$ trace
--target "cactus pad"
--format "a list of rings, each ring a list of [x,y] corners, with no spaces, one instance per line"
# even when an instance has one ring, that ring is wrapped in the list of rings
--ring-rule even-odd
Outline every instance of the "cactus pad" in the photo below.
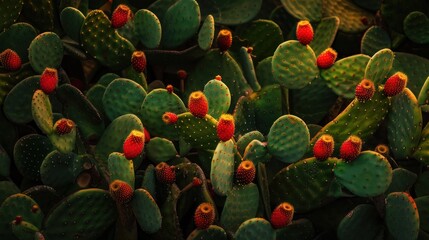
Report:
[[[387,228],[392,236],[396,239],[417,239],[418,234],[419,230],[419,215],[416,204],[413,198],[408,194],[404,192],[395,192],[389,194],[386,199],[386,204],[385,221]]]
[[[114,152],[109,155],[108,161],[107,159],[108,164],[108,168],[110,173],[110,182],[112,182],[116,180],[120,180],[125,182],[127,183],[134,189],[135,178],[134,173],[134,168],[133,161],[131,160],[126,159],[124,155],[122,153]]]
[[[339,240],[346,240],[375,239],[379,232],[383,230],[383,224],[382,220],[379,216],[377,210],[373,205],[366,204],[362,204],[357,206],[343,218],[339,225],[337,229],[337,235]]]
[[[148,159],[155,163],[166,162],[173,158],[178,154],[174,145],[174,143],[169,140],[165,138],[155,137],[150,140],[145,147],[146,154]]]
[[[44,225],[46,229],[44,232],[47,238],[58,239],[71,240],[76,238],[76,236],[83,239],[93,239],[98,237],[113,224],[117,217],[115,204],[108,192],[100,189],[84,189],[76,192],[69,196],[53,209],[45,221]]]
[[[291,163],[298,161],[304,154],[306,152],[309,145],[310,138],[309,131],[305,123],[299,118],[295,116],[291,115],[284,115],[276,120],[272,126],[268,134],[267,139],[267,146],[269,153],[282,162]]]
[[[332,200],[328,197],[330,186],[334,180],[333,168],[341,160],[334,158],[329,158],[325,161],[321,162],[314,158],[308,158],[288,166],[276,174],[270,184],[270,194],[272,205],[277,205],[283,202],[290,202],[294,207],[296,212],[305,212],[319,207]]]
[[[374,82],[375,85],[384,83],[385,78],[387,78],[390,71],[391,70],[394,58],[394,53],[389,49],[382,49],[373,55],[371,59],[369,61],[366,67],[365,72],[365,79],[368,79]]]
[[[208,240],[227,240],[227,235],[224,229],[220,227],[215,225],[211,225],[206,229],[196,229],[192,232],[188,236],[187,240],[199,240],[203,239]]]
[[[209,106],[209,110],[208,114],[209,114],[217,120],[222,114],[227,112],[230,107],[231,103],[231,94],[228,87],[221,81],[215,79],[208,81],[204,88],[204,93],[208,101]]]
[[[212,14],[217,24],[234,25],[238,25],[249,21],[255,17],[258,13],[261,8],[263,0],[238,0],[234,1],[222,0],[216,0],[212,1],[199,1],[200,7],[203,15],[208,14]],[[237,11],[238,8],[241,11]]]
[[[264,163],[269,161],[270,160],[270,156],[266,147],[266,144],[261,142],[260,141],[255,139],[250,142],[246,148],[243,157],[243,159],[252,161],[255,165],[259,162],[260,162]]]
[[[0,0],[0,5],[4,6],[0,11],[0,24],[1,22],[0,29],[1,31],[13,24],[18,18],[21,12],[24,2],[23,0]]]
[[[330,47],[334,41],[338,28],[340,24],[340,20],[338,17],[334,16],[332,17],[327,17],[322,19],[315,30],[314,37],[313,41],[309,44],[311,48],[312,48],[316,56],[317,56],[326,49]]]
[[[199,4],[194,0],[179,0],[168,9],[163,19],[162,38],[162,45],[167,48],[173,48],[181,45],[191,38],[198,30],[201,18]]]
[[[156,232],[161,228],[162,218],[160,210],[149,192],[143,189],[135,190],[133,199],[131,203],[133,211],[140,226],[143,231],[148,233],[152,233]]]
[[[162,30],[160,22],[158,18],[155,14],[150,11],[145,9],[141,9],[135,13],[134,19],[135,25],[135,33],[139,38],[143,45],[150,49],[158,47],[161,41]]]
[[[118,32],[111,27],[111,22],[103,12],[102,10],[92,10],[86,17],[81,29],[80,38],[84,48],[89,54],[102,63],[102,64],[115,69],[120,69],[129,65],[132,53],[134,52],[134,46],[126,39],[120,36]],[[104,43],[106,40],[109,44]]]
[[[321,71],[321,77],[325,80],[327,84],[337,95],[342,96],[346,98],[353,99],[355,96],[355,89],[356,87],[364,77],[365,73],[365,69],[370,59],[367,55],[360,54],[347,57],[335,62],[331,68]]]
[[[63,56],[63,45],[61,40],[58,35],[52,32],[46,32],[37,36],[31,43],[29,47],[29,57],[30,63],[34,70],[38,73],[42,73],[46,67],[54,68],[58,68],[60,66]]]
[[[303,1],[289,0],[281,0],[281,2],[284,7],[287,11],[287,12],[297,19],[307,19],[310,21],[319,21],[322,17],[322,8],[323,10],[322,0],[307,0]]]
[[[361,45],[361,53],[366,54],[371,56],[373,55],[380,50],[391,47],[391,40],[387,32],[382,28],[378,26],[372,26],[367,30],[362,38]]]
[[[222,196],[224,196],[231,190],[233,186],[234,170],[234,141],[230,140],[226,142],[219,142],[214,152],[212,161],[211,166],[210,178],[212,182],[213,188],[216,193]]]
[[[373,197],[384,193],[390,185],[392,178],[392,169],[386,158],[380,154],[372,151],[363,151],[356,159],[351,162],[339,162],[334,169],[335,175],[338,181],[355,195],[363,197]]]
[[[203,50],[209,50],[212,45],[214,38],[215,28],[215,24],[214,19],[212,15],[208,15],[204,21],[198,34],[198,43],[199,47]]]
[[[33,95],[32,100],[32,112],[33,118],[39,128],[43,133],[48,134],[52,133],[53,131],[53,120],[52,109],[50,101],[48,96],[41,90],[36,90]]]
[[[37,31],[32,25],[23,22],[19,22],[12,25],[7,29],[0,34],[0,41],[2,44],[0,47],[0,52],[1,52],[9,48],[17,52],[23,62],[28,62],[28,48],[31,42],[37,35]]]
[[[221,225],[226,229],[224,230],[235,232],[243,222],[254,217],[257,212],[259,201],[259,193],[257,185],[250,183],[250,184],[238,187],[235,187],[228,192],[224,207],[222,212],[220,221]]]
[[[111,121],[118,117],[128,113],[138,115],[140,111],[141,106],[147,94],[143,87],[137,83],[128,79],[120,78],[111,82],[107,87],[105,92],[103,96],[103,103],[105,112]]]
[[[175,125],[178,129],[183,140],[191,145],[196,148],[211,150],[215,148],[218,142],[218,137],[216,131],[217,121],[211,116],[207,114],[203,118],[199,118],[194,116],[189,112],[184,113],[180,114],[177,122]]]
[[[257,239],[262,236],[264,236],[264,239],[269,240],[275,240],[276,238],[276,231],[274,230],[269,222],[263,218],[252,218],[242,223],[235,234],[234,239],[239,240]]]
[[[265,139],[264,135],[258,131],[252,131],[245,134],[239,138],[236,144],[237,145],[237,149],[241,155],[243,155],[246,148],[251,141],[256,140],[263,142]]]
[[[412,156],[419,142],[422,129],[422,115],[420,107],[418,105],[417,100],[413,93],[407,88],[403,92],[398,94],[396,97],[392,98],[390,109],[387,118],[387,136],[389,143],[389,148],[392,152],[396,160],[405,159]]]
[[[303,88],[318,76],[318,69],[316,63],[316,56],[312,49],[307,45],[303,45],[299,42],[295,40],[289,40],[279,45],[274,53],[272,61],[272,68],[274,79],[281,85],[291,89],[296,89]]]
[[[82,26],[85,19],[85,16],[77,9],[73,7],[66,7],[61,11],[60,18],[61,24],[63,28],[67,35],[75,41],[80,43],[80,31]]]

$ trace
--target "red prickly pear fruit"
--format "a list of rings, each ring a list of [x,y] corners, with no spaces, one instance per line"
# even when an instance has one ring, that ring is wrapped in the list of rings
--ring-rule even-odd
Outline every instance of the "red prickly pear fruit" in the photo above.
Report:
[[[148,143],[149,142],[151,138],[150,134],[146,128],[144,128],[144,131],[145,143]]]
[[[176,178],[176,174],[174,168],[174,167],[169,166],[167,163],[163,162],[162,162],[158,164],[155,169],[156,173],[156,176],[159,182],[166,184],[171,184],[175,182]]]
[[[10,49],[5,49],[0,55],[0,62],[6,70],[11,71],[15,71],[20,69],[22,65],[22,62],[20,56],[14,51]]]
[[[407,84],[408,79],[407,75],[401,72],[396,72],[395,74],[388,78],[384,86],[384,88],[383,90],[386,95],[390,97],[394,96],[402,92],[406,86]]]
[[[170,93],[170,94],[174,92],[174,87],[171,85],[167,85],[166,88],[167,92]]]
[[[177,73],[177,77],[181,80],[182,80],[186,79],[188,75],[186,71],[182,69],[180,70],[178,70]]]
[[[343,142],[340,148],[340,157],[345,160],[347,161],[351,161],[353,160],[360,154],[362,146],[362,140],[358,137],[354,135],[351,135],[348,139]]]
[[[194,187],[197,187],[202,185],[202,180],[200,178],[194,177],[192,183]]]
[[[13,222],[13,224],[18,225],[22,223],[23,219],[24,218],[20,215],[19,215],[17,216],[16,216]]]
[[[273,228],[277,229],[285,227],[291,223],[294,215],[294,208],[290,203],[284,202],[277,206],[274,210],[271,215],[271,224]]]
[[[333,153],[334,149],[334,140],[332,136],[327,134],[323,134],[316,142],[314,145],[313,150],[314,155],[316,159],[321,160],[325,160],[330,157]]]
[[[232,43],[232,34],[230,30],[224,29],[222,30],[220,30],[217,37],[217,45],[221,52],[225,52],[226,51],[231,47]]]
[[[112,198],[117,202],[121,204],[127,203],[128,202],[132,199],[134,191],[131,186],[127,183],[123,181],[119,180],[114,180],[110,185],[109,187]]]
[[[132,68],[133,66],[134,70],[140,73],[144,71],[146,67],[147,64],[146,57],[143,51],[134,51],[132,55],[131,60]]]
[[[213,207],[210,203],[204,202],[199,205],[196,210],[194,216],[194,222],[197,228],[200,229],[207,229],[209,226],[213,224],[215,217],[215,212]]]
[[[75,124],[72,120],[64,118],[60,118],[62,119],[57,120],[55,124],[54,125],[55,132],[59,135],[63,135],[67,134],[71,132],[75,126]]]
[[[112,27],[116,29],[121,27],[125,25],[131,17],[132,13],[132,12],[128,6],[121,4],[119,5],[118,5],[116,9],[113,11],[111,19]]]
[[[325,50],[317,57],[317,66],[321,69],[325,69],[329,68],[334,64],[337,57],[337,53],[334,49],[330,48],[329,48]]]
[[[45,68],[40,78],[40,87],[42,91],[46,94],[50,94],[51,93],[56,89],[58,82],[58,74],[56,69],[52,68]]]
[[[253,47],[248,47],[246,48],[247,52],[247,53],[251,54],[253,51]]]
[[[38,205],[36,204],[34,204],[31,209],[31,210],[33,213],[37,213],[39,210],[40,209]]]
[[[253,162],[248,160],[245,160],[240,163],[237,169],[236,176],[237,182],[243,185],[246,185],[250,183],[254,180],[256,172],[255,166]]]
[[[196,117],[203,118],[208,112],[208,102],[206,97],[203,92],[199,91],[198,91],[191,93],[191,95],[189,97],[188,106],[190,113]]]
[[[222,79],[221,75],[218,75],[214,78],[217,79],[215,80],[222,81]]]
[[[375,92],[375,87],[373,82],[367,79],[363,79],[356,87],[355,91],[355,95],[358,100],[362,102],[366,101],[370,99],[371,99]]]
[[[314,35],[313,29],[312,26],[309,21],[304,20],[297,23],[296,34],[297,39],[301,44],[306,45],[310,44],[313,39]]]
[[[177,122],[178,118],[178,117],[175,113],[169,112],[167,112],[163,114],[162,118],[163,122],[169,125],[174,124]]]
[[[133,159],[140,155],[142,153],[144,146],[145,140],[145,136],[143,132],[136,130],[132,130],[130,134],[128,135],[123,144],[123,150],[124,156],[128,159]]]
[[[229,114],[222,114],[218,122],[217,127],[217,135],[221,141],[225,141],[224,142],[229,140],[233,137],[235,129],[235,125],[233,116]]]

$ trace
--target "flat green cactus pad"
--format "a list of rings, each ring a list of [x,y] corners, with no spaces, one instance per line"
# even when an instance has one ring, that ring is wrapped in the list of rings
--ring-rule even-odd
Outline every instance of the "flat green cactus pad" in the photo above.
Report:
[[[389,233],[397,239],[417,239],[418,235],[420,222],[419,221],[419,215],[416,204],[414,200],[408,193],[402,192],[395,192],[388,195],[386,199],[386,205],[385,222]]]
[[[372,26],[367,30],[362,38],[361,45],[361,53],[366,54],[371,56],[373,55],[380,50],[384,49],[385,48],[391,48],[391,40],[387,32],[382,28],[378,26]]]
[[[44,216],[40,208],[34,212],[32,210],[33,206],[38,207],[38,204],[31,198],[23,194],[20,193],[9,196],[0,206],[0,237],[3,239],[15,239],[10,226],[11,222],[15,219],[16,216],[22,216],[23,220],[32,224],[40,229],[42,225],[43,218]]]
[[[268,134],[267,139],[267,146],[269,153],[282,162],[291,163],[298,161],[304,154],[306,152],[309,145],[310,138],[309,131],[305,123],[299,118],[295,116],[291,115],[284,115],[276,120],[272,126]]]
[[[371,59],[369,61],[366,67],[365,72],[365,79],[368,79],[374,82],[375,85],[384,83],[384,81],[388,76],[391,70],[393,64],[394,58],[394,53],[389,49],[382,49],[373,55]]]
[[[337,229],[337,235],[339,240],[349,240],[371,239],[375,239],[379,232],[383,230],[383,224],[382,220],[379,216],[377,210],[373,205],[365,204],[361,204],[356,207],[343,218],[339,225]]]
[[[214,38],[215,28],[215,24],[214,19],[212,15],[208,15],[205,19],[199,31],[198,36],[198,43],[199,47],[203,50],[208,50],[212,46]]]
[[[303,88],[318,76],[319,71],[316,64],[316,56],[313,50],[308,45],[304,45],[295,40],[289,40],[279,45],[274,53],[272,61],[272,68],[274,79],[281,85],[290,89],[296,89]]]
[[[306,212],[319,207],[327,203],[333,199],[329,197],[329,192],[330,186],[334,180],[334,176],[333,169],[340,160],[335,158],[330,158],[322,162],[314,158],[308,158],[288,166],[276,174],[270,184],[270,194],[272,205],[277,205],[283,202],[290,202],[294,207],[296,212]]]
[[[322,17],[322,11],[323,9],[322,0],[306,0],[302,1],[290,0],[281,0],[281,2],[284,7],[287,11],[287,12],[297,19],[307,19],[311,21],[319,21]]]
[[[330,47],[334,41],[338,29],[340,24],[340,19],[336,16],[331,16],[333,17],[328,17],[321,19],[320,23],[317,26],[314,32],[314,37],[313,41],[309,44],[315,53],[316,57],[317,56],[326,49]]]
[[[339,162],[334,169],[335,175],[339,183],[343,185],[355,195],[363,197],[375,197],[385,192],[391,183],[392,177],[392,169],[387,159],[380,154],[372,151],[364,151],[354,160],[350,162]]]
[[[216,23],[228,25],[238,25],[249,21],[253,19],[258,13],[261,8],[263,0],[237,0],[233,1],[225,0],[214,0],[212,1],[199,1],[200,7],[203,15],[212,14],[214,18]],[[241,11],[237,11],[238,8]]]
[[[213,117],[208,114],[202,118],[194,117],[190,112],[186,112],[178,115],[178,122],[174,125],[179,130],[180,134],[184,141],[190,144],[194,147],[202,149],[210,150],[214,150],[219,140],[216,131],[217,121]]]
[[[0,30],[4,31],[3,30],[8,27],[15,22],[18,18],[21,12],[24,2],[23,0],[1,0],[0,3],[3,6],[0,11]]]
[[[160,210],[155,201],[149,192],[143,189],[137,189],[134,193],[133,199],[131,203],[134,213],[139,224],[143,231],[148,233],[152,233],[156,232],[161,228],[162,218]]]
[[[269,222],[263,218],[252,218],[242,223],[235,234],[235,239],[238,240],[257,239],[261,237],[262,236],[264,236],[264,239],[269,240],[275,240],[276,238],[276,231],[274,230]]]
[[[192,232],[188,236],[187,240],[199,240],[203,239],[208,240],[227,240],[227,235],[224,229],[220,227],[215,225],[211,225],[206,229],[196,229]]]
[[[99,189],[85,189],[74,193],[66,198],[52,210],[50,214],[47,218],[44,223],[46,238],[70,240],[75,239],[77,235],[82,239],[96,239],[107,229],[113,224],[117,217],[115,203],[107,191]]]
[[[150,11],[146,9],[141,9],[136,12],[134,17],[135,27],[135,32],[137,36],[143,45],[151,49],[158,47],[161,41],[162,30],[160,21],[156,15]]]
[[[53,132],[53,117],[52,108],[48,95],[47,95],[41,90],[36,90],[33,95],[32,98],[32,112],[33,118],[40,130],[45,134],[49,134]]]
[[[210,178],[212,182],[213,188],[216,193],[222,196],[224,196],[231,190],[233,186],[234,170],[234,141],[230,140],[226,142],[219,142],[214,152],[212,161],[211,166]]]
[[[61,11],[60,18],[61,24],[63,28],[67,35],[71,37],[74,41],[79,42],[80,42],[80,31],[85,19],[85,18],[84,14],[77,9],[73,7],[66,7]]]
[[[166,162],[170,160],[176,156],[178,154],[175,147],[173,142],[165,138],[156,137],[150,139],[149,143],[146,144],[145,149],[147,156],[148,159],[155,163]]]
[[[12,25],[7,29],[0,34],[0,41],[2,44],[0,47],[0,52],[1,52],[9,48],[15,51],[20,57],[23,62],[28,62],[28,49],[32,40],[37,36],[37,31],[32,25],[23,22],[19,22]]]
[[[42,73],[46,67],[53,68],[57,68],[60,66],[63,56],[63,44],[59,36],[52,32],[46,32],[41,34],[34,38],[30,45],[28,50],[29,52],[29,57],[30,63],[34,70],[38,73]]]
[[[122,153],[114,152],[109,155],[108,161],[107,159],[108,164],[108,168],[110,173],[110,182],[112,182],[116,180],[120,180],[125,182],[127,183],[134,189],[135,180],[134,169],[134,165],[132,160],[130,160],[126,159],[124,155]]]

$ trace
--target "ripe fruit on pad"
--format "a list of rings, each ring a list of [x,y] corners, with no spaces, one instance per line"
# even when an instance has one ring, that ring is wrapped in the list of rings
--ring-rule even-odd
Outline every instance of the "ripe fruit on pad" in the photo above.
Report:
[[[176,178],[176,174],[174,168],[174,167],[169,166],[167,163],[163,162],[162,162],[158,164],[155,169],[156,171],[156,175],[159,182],[166,184],[171,184],[175,182]]]
[[[131,60],[132,67],[133,67],[135,71],[139,72],[143,72],[145,70],[147,62],[146,59],[146,57],[143,51],[136,51],[134,52],[133,52]]]
[[[210,203],[204,202],[199,205],[196,210],[194,216],[194,220],[195,224],[198,229],[206,229],[211,225],[213,224],[215,217],[215,212],[212,205]]]
[[[317,57],[317,66],[321,69],[325,69],[329,68],[334,64],[337,57],[337,52],[331,48],[329,48],[325,50]]]
[[[170,125],[171,124],[175,124],[177,122],[178,118],[178,117],[175,113],[169,112],[165,112],[162,117],[163,122]]]
[[[56,69],[52,68],[45,68],[40,78],[40,87],[42,91],[46,94],[50,94],[51,93],[56,89],[58,82],[58,74]]]
[[[323,134],[316,142],[314,145],[313,150],[314,155],[316,159],[321,160],[325,160],[330,157],[333,153],[334,149],[334,140],[332,136],[327,134]]]
[[[383,90],[386,95],[390,97],[394,96],[398,94],[403,91],[404,88],[406,87],[408,79],[407,75],[401,72],[396,72],[395,74],[388,78],[384,86],[384,88]]]
[[[345,160],[348,161],[354,160],[360,153],[361,151],[362,144],[362,140],[358,137],[354,135],[351,135],[348,139],[343,142],[340,148],[340,157]]]
[[[309,21],[304,20],[297,23],[296,34],[297,39],[301,44],[306,45],[310,44],[313,39],[314,35],[314,32],[312,27]]]
[[[59,135],[64,135],[70,133],[75,125],[73,121],[69,119],[64,118],[60,118],[62,119],[57,120],[55,124],[54,125],[55,132]]]
[[[170,93],[170,94],[174,92],[174,87],[171,85],[167,85],[166,88],[167,92]]]
[[[373,82],[367,79],[363,79],[356,87],[355,91],[355,95],[358,100],[362,102],[371,99],[375,92],[375,87]]]
[[[10,49],[7,49],[0,53],[0,62],[6,70],[11,71],[15,71],[20,69],[22,65],[22,62],[20,56],[14,51]]]
[[[150,134],[147,130],[148,129],[144,128],[144,133],[145,143],[148,143],[150,140],[151,139]]]
[[[246,160],[241,162],[237,169],[236,176],[237,182],[241,184],[246,185],[252,182],[253,182],[254,178],[255,178],[256,170],[253,162],[248,160]]]
[[[224,29],[222,30],[220,30],[217,37],[217,45],[221,52],[225,52],[226,51],[231,47],[232,43],[232,34],[230,30]]]
[[[180,70],[178,70],[177,73],[177,77],[181,80],[182,80],[186,79],[188,75],[186,71],[182,69]]]
[[[291,223],[293,218],[294,212],[294,208],[290,203],[284,202],[283,202],[274,209],[271,216],[271,222],[272,226],[276,229],[285,227]]]
[[[118,5],[116,9],[113,11],[111,19],[112,27],[115,28],[119,28],[125,25],[131,17],[132,13],[132,12],[128,6],[121,4],[119,5]]]
[[[218,122],[217,127],[217,135],[221,141],[227,141],[231,139],[233,137],[235,129],[235,125],[233,116],[229,114],[222,114]]]
[[[191,93],[191,95],[189,97],[188,106],[190,113],[196,117],[203,118],[208,112],[208,102],[206,97],[203,92],[199,91],[198,91]]]
[[[128,136],[125,140],[123,146],[123,151],[124,155],[127,159],[131,159],[135,158],[140,155],[143,150],[145,141],[145,136],[143,132],[137,130],[133,130]]]
[[[132,199],[134,191],[131,186],[127,183],[123,181],[119,180],[114,180],[110,185],[109,187],[111,195],[115,201],[121,204],[127,203],[128,202]]]

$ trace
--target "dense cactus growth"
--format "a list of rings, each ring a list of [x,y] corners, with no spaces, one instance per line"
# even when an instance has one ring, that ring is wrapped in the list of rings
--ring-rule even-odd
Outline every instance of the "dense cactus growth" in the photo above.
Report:
[[[330,0],[147,0],[0,0],[0,240],[105,240],[132,240],[143,239],[166,240],[198,240],[369,239],[429,239],[429,114],[429,2],[424,0]]]

